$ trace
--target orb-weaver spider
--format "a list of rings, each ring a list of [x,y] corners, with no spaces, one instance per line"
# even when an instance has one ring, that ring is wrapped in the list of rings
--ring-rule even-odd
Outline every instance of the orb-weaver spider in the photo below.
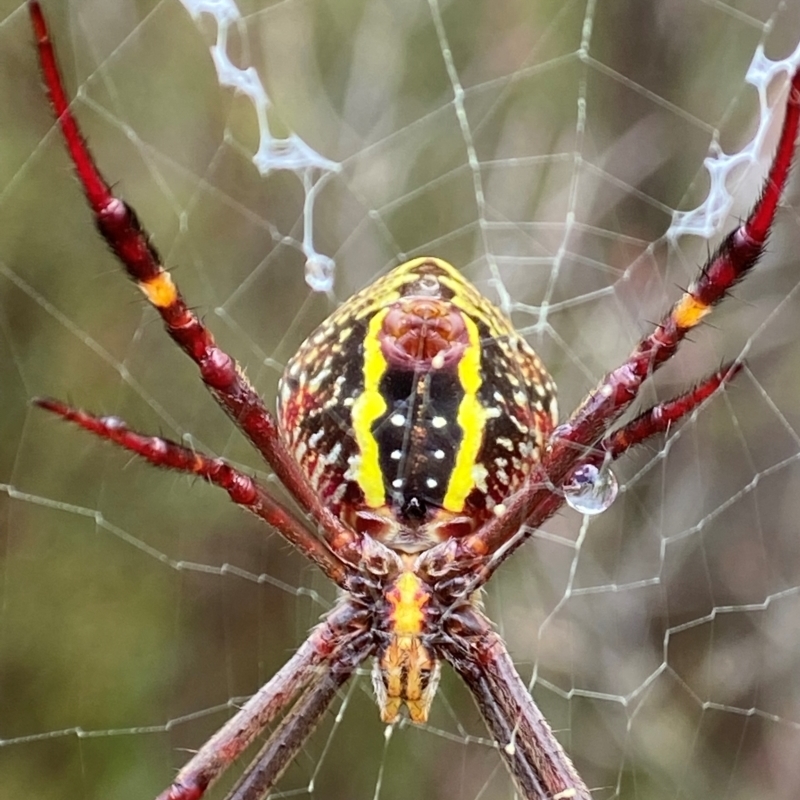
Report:
[[[287,366],[280,388],[277,420],[266,408],[234,361],[216,345],[210,332],[185,303],[131,209],[116,197],[96,167],[70,111],[40,5],[28,3],[50,99],[101,234],[163,320],[170,337],[195,361],[205,384],[317,527],[312,531],[256,481],[220,459],[208,457],[163,439],[138,435],[116,418],[94,416],[51,399],[36,403],[162,467],[200,475],[275,528],[343,590],[340,600],[283,668],[197,752],[162,796],[162,800],[193,800],[202,794],[272,720],[294,703],[228,796],[235,800],[254,800],[267,792],[308,737],[341,686],[365,659],[375,656],[374,682],[383,720],[392,723],[403,710],[416,722],[425,722],[436,687],[440,658],[449,662],[469,687],[522,796],[541,800],[591,797],[517,674],[502,640],[481,610],[475,594],[529,534],[560,508],[569,492],[582,492],[609,462],[683,418],[738,372],[739,363],[728,364],[680,397],[659,403],[617,429],[611,427],[636,398],[642,383],[675,353],[680,342],[755,264],[763,251],[791,166],[800,117],[800,71],[793,77],[778,149],[760,198],[748,218],[728,236],[689,288],[621,366],[609,373],[564,424],[557,426],[554,385],[539,360],[502,314],[444,261],[424,257],[402,265],[349,300],[311,336]]]

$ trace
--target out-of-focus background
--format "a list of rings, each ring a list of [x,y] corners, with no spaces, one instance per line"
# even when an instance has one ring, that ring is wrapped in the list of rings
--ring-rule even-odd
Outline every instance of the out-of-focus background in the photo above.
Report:
[[[744,78],[755,55],[786,60],[800,42],[800,10],[793,3],[612,0],[409,2],[405,0],[241,0],[225,46],[233,65],[254,68],[273,104],[266,117],[275,136],[296,135],[337,170],[259,173],[251,161],[260,133],[251,100],[220,85],[209,50],[218,30],[210,14],[194,20],[179,0],[43,0],[76,114],[106,176],[136,209],[184,292],[271,403],[282,364],[336,303],[406,257],[428,253],[449,259],[511,313],[558,380],[565,415],[676,297],[707,253],[756,197],[782,114],[760,128],[758,93]],[[128,799],[153,797],[235,706],[276,671],[335,597],[327,582],[269,531],[207,485],[152,469],[29,406],[32,396],[53,395],[226,457],[270,479],[98,239],[43,95],[24,3],[1,0],[0,28],[0,797]],[[526,681],[596,798],[796,798],[800,787],[800,195],[796,182],[780,211],[766,259],[646,392],[645,403],[673,394],[728,359],[747,355],[748,369],[690,422],[618,464],[622,494],[610,510],[591,521],[568,509],[547,524],[493,579],[485,601]],[[280,784],[281,791],[319,798],[507,798],[514,790],[463,686],[447,671],[428,726],[383,733],[366,676],[352,683]],[[721,195],[701,165],[708,154],[742,152],[759,130],[765,135],[726,175],[736,201],[707,236],[681,234],[695,217],[671,226],[677,216]],[[331,293],[313,292],[304,279],[305,247],[336,259]],[[784,79],[762,80],[768,104],[781,104]]]

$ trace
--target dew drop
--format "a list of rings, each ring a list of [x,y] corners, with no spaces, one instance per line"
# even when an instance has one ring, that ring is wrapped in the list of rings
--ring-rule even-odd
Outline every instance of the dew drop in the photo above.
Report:
[[[619,484],[612,470],[606,466],[597,466],[593,464],[583,464],[575,469],[567,478],[562,487],[567,504],[574,509],[582,514],[593,515],[601,513],[610,507],[618,494]]]

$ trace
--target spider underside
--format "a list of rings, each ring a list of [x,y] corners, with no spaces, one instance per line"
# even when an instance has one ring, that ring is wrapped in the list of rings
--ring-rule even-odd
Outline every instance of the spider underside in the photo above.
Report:
[[[760,197],[747,219],[730,233],[677,302],[620,367],[608,373],[566,422],[557,425],[555,387],[540,360],[501,313],[445,261],[424,257],[402,265],[346,302],[303,344],[281,378],[277,418],[265,406],[233,359],[216,345],[212,334],[184,301],[131,208],[115,196],[96,167],[69,107],[44,17],[37,1],[28,3],[49,98],[101,235],[163,321],[169,335],[198,366],[203,383],[280,479],[308,520],[283,507],[259,482],[229,464],[161,438],[139,435],[115,417],[99,417],[47,398],[36,403],[162,467],[197,475],[226,490],[235,503],[261,517],[341,588],[341,599],[280,671],[193,756],[158,800],[197,800],[275,718],[285,716],[228,795],[228,800],[254,800],[265,796],[309,736],[343,684],[368,657],[375,657],[374,682],[383,720],[391,723],[403,712],[416,722],[426,721],[442,659],[448,662],[467,684],[522,796],[531,800],[588,800],[592,797],[520,679],[503,642],[474,599],[500,564],[564,503],[564,487],[577,470],[607,465],[636,445],[677,423],[735,375],[742,364],[729,363],[682,395],[652,407],[619,428],[613,425],[635,400],[643,382],[675,353],[680,342],[757,262],[763,250],[791,167],[800,116],[800,72],[793,75],[780,140]]]

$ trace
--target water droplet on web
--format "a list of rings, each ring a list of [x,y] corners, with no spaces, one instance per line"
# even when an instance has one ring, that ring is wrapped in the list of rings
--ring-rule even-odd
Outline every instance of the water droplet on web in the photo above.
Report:
[[[583,514],[593,515],[601,513],[610,507],[618,494],[619,484],[612,470],[606,466],[597,466],[593,464],[585,464],[576,468],[567,478],[562,487],[567,504],[577,511]]]

